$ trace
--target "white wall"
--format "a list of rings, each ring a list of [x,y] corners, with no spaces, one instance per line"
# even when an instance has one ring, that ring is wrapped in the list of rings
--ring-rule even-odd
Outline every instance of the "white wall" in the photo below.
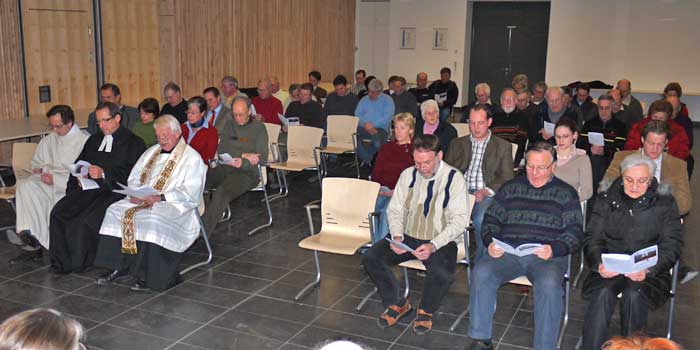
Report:
[[[439,71],[443,66],[452,69],[452,78],[460,88],[459,106],[461,102],[465,64],[464,60],[467,7],[467,0],[394,0],[388,3],[361,2],[357,0],[359,11],[358,22],[357,53],[356,68],[365,68],[369,74],[377,76],[385,83],[390,75],[402,75],[409,81],[415,81],[416,74],[421,71],[427,72],[430,80],[439,79]],[[416,27],[416,48],[412,50],[400,50],[400,31],[401,27]],[[448,50],[432,50],[432,38],[433,28],[448,28]],[[385,28],[385,33],[381,34],[369,29],[373,22],[375,28]],[[386,26],[375,24],[388,15]]]

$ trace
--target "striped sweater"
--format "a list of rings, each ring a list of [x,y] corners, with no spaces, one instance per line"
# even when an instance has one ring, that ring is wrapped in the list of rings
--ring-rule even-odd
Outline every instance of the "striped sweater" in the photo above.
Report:
[[[578,193],[574,188],[556,177],[542,187],[536,188],[531,185],[526,176],[520,176],[505,183],[496,194],[492,203],[486,211],[482,227],[482,237],[485,244],[489,245],[494,237],[513,246],[517,246],[524,243],[539,243],[551,245],[554,257],[564,256],[577,250],[583,238],[582,225],[582,215]]]
[[[456,169],[441,160],[438,170],[431,178],[425,178],[413,167],[405,169],[400,175],[387,211],[390,231],[392,236],[399,236],[406,234],[418,239],[429,240],[439,249],[451,241],[460,242],[462,238],[462,233],[467,226],[470,215],[467,204],[467,189],[463,175]]]

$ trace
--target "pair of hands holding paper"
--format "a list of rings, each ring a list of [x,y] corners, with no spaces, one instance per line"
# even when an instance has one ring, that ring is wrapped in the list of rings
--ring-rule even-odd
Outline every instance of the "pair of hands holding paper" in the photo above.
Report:
[[[550,259],[553,255],[551,245],[543,245],[537,249],[532,253],[541,259],[546,260]],[[495,242],[491,242],[488,247],[488,254],[493,258],[498,258],[502,257],[505,253],[503,249],[497,246]]]
[[[431,243],[426,243],[421,245],[417,248],[412,253],[417,259],[423,261],[427,260],[430,256],[435,250],[435,246]],[[389,244],[390,249],[395,253],[399,255],[406,253],[407,251],[397,247],[393,244]],[[404,237],[395,236],[391,238],[395,241],[402,242]]]
[[[244,153],[238,158],[233,158],[228,162],[225,164],[232,166],[236,168],[238,168],[242,167],[243,163],[243,159],[244,159],[248,160],[251,164],[251,165],[255,166],[259,163],[260,159],[260,154],[254,153]]]
[[[643,270],[638,272],[625,274],[625,278],[626,277],[633,281],[638,282],[644,281],[646,277],[647,270]],[[603,263],[598,265],[598,272],[602,277],[607,279],[615,277],[619,275],[619,273],[606,270]]]

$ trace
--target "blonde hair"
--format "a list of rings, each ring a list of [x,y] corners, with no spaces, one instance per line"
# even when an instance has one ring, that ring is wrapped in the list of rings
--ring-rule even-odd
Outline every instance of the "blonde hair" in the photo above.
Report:
[[[617,336],[608,341],[602,346],[602,350],[683,350],[683,347],[675,342],[665,338],[652,338],[642,335],[636,335],[626,338]]]
[[[0,350],[77,350],[81,348],[81,342],[84,338],[84,330],[81,324],[75,320],[64,315],[53,309],[38,308],[19,313],[5,320],[0,326]]]
[[[394,126],[398,122],[403,122],[409,129],[409,134],[412,139],[415,133],[415,128],[416,122],[414,117],[411,113],[407,112],[403,112],[395,115],[392,119]],[[396,140],[394,132],[392,135],[392,140]]]

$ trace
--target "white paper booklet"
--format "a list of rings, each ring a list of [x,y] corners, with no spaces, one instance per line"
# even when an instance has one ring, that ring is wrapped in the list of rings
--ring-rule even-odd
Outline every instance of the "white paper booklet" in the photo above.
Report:
[[[219,155],[219,159],[224,163],[228,164],[234,159],[229,155],[231,154],[226,153],[222,153],[220,154]]]
[[[156,195],[160,195],[156,190],[149,186],[132,187],[126,186],[120,183],[117,184],[123,189],[121,190],[113,190],[113,192],[123,194],[130,197],[141,199],[143,199],[149,196]]]
[[[444,102],[445,102],[447,98],[447,94],[445,91],[444,93],[436,94],[434,96],[435,101],[439,103]]]
[[[536,250],[543,245],[539,243],[526,243],[522,244],[517,247],[514,247],[506,243],[495,238],[492,238],[493,242],[500,248],[504,250],[507,253],[521,257],[528,255],[533,254],[535,250]]]
[[[410,247],[402,242],[396,241],[388,237],[385,237],[385,238],[388,242],[396,247],[409,252],[414,252],[415,250]]]
[[[605,145],[604,136],[602,133],[596,132],[589,132],[588,135],[589,144],[599,146],[603,146]]]
[[[658,261],[658,246],[654,245],[646,248],[641,249],[630,255],[624,254],[602,254],[602,261],[604,266],[607,271],[623,274],[634,273],[647,269],[656,265]]]
[[[295,126],[300,125],[299,118],[297,117],[288,117],[288,118],[283,115],[278,113],[278,117],[284,126]]]
[[[70,171],[73,176],[77,178],[83,190],[87,190],[98,189],[99,185],[93,180],[88,178],[88,170],[91,165],[88,161],[81,160],[76,163],[70,166]]]
[[[552,135],[554,135],[555,124],[550,122],[544,121],[544,130],[547,134]]]

